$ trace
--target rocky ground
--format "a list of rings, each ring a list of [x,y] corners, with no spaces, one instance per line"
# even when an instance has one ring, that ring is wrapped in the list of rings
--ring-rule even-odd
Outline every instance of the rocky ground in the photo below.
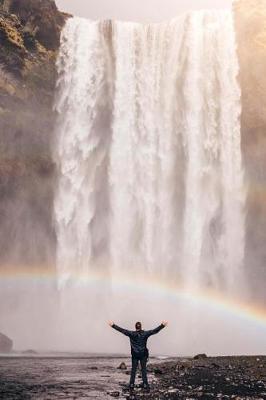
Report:
[[[113,399],[111,398],[158,400],[169,399],[192,400],[200,399],[204,400],[213,399],[257,400],[266,398],[266,357],[229,357],[209,358],[196,360],[188,359],[177,359],[165,362],[152,360],[149,366],[149,377],[151,384],[151,393],[145,393],[137,386],[134,395],[130,395],[126,389],[130,371],[130,360],[113,358],[41,358],[37,357],[27,358],[0,358],[0,399],[9,400],[44,400],[67,399]],[[117,369],[121,362],[125,362],[127,369]]]
[[[159,366],[151,366],[154,376],[160,379],[155,383],[151,394],[144,397],[147,399],[187,399],[200,399],[204,400],[213,399],[235,399],[239,400],[256,399],[266,399],[266,357],[226,357],[222,358],[209,358],[197,360],[182,360],[166,363]]]

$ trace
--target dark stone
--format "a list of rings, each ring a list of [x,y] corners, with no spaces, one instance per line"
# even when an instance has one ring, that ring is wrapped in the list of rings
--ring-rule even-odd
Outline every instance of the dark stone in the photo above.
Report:
[[[113,391],[115,392],[109,392],[108,394],[112,397],[118,398],[120,395],[121,394],[117,391]]]
[[[214,368],[218,369],[221,367],[216,363],[214,362],[210,365]]]
[[[12,350],[13,346],[13,342],[10,338],[5,335],[1,333],[0,334],[0,353],[10,353]]]
[[[154,374],[157,375],[162,375],[163,374],[163,370],[160,368],[155,368],[154,370]]]
[[[207,355],[203,353],[204,354],[199,354],[193,357],[195,358],[192,359],[196,360],[200,360],[208,358],[207,357]]]
[[[118,367],[118,369],[125,370],[127,369],[127,367],[125,363],[123,361]]]

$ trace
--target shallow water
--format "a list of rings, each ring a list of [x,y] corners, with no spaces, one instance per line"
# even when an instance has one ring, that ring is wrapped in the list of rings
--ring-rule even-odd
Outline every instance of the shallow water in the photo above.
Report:
[[[66,399],[107,399],[112,397],[106,392],[121,391],[121,383],[127,384],[128,376],[122,371],[117,368],[121,362],[125,362],[128,367],[131,360],[122,358],[40,358],[34,357],[30,358],[20,357],[2,357],[0,360],[0,399],[11,400],[30,399],[43,400]]]

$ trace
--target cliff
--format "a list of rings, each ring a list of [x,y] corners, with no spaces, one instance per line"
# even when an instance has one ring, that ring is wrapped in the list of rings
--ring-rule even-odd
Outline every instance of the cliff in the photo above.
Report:
[[[265,299],[265,291],[264,286],[266,279],[266,270],[265,266],[266,258],[266,232],[265,228],[266,224],[266,77],[265,73],[266,69],[266,0],[240,0],[235,2],[234,6],[240,66],[240,81],[242,93],[242,143],[248,191],[247,214],[247,235],[246,258],[246,268],[249,274],[250,282],[256,289],[256,295]],[[257,282],[262,282],[261,286]]]
[[[54,123],[54,114],[52,108],[55,84],[56,71],[55,64],[57,52],[60,44],[60,35],[61,29],[67,16],[58,11],[53,0],[0,0],[0,159],[0,219],[1,223],[0,238],[0,248],[6,250],[1,253],[0,263],[16,264],[43,263],[50,263],[52,257],[54,242],[51,213],[53,197],[54,166],[52,161],[50,144]]]
[[[1,73],[1,91],[7,95],[15,96],[24,101],[33,97],[43,104],[49,104],[54,91],[55,73],[55,65],[56,53],[60,44],[60,33],[66,17],[66,15],[59,12],[56,7],[54,1],[50,0],[0,0],[0,39],[1,51],[0,55]]]

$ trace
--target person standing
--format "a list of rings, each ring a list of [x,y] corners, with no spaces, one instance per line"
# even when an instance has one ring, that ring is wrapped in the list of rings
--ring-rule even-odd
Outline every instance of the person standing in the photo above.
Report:
[[[112,328],[125,335],[129,337],[131,346],[132,365],[130,381],[130,390],[134,389],[137,368],[140,361],[141,366],[143,386],[145,390],[149,391],[150,389],[147,377],[147,363],[149,356],[149,352],[147,348],[147,342],[149,337],[158,333],[169,324],[164,320],[158,327],[152,330],[143,331],[141,322],[136,322],[134,331],[127,330],[122,328],[118,326],[113,322],[109,322],[109,324]]]

